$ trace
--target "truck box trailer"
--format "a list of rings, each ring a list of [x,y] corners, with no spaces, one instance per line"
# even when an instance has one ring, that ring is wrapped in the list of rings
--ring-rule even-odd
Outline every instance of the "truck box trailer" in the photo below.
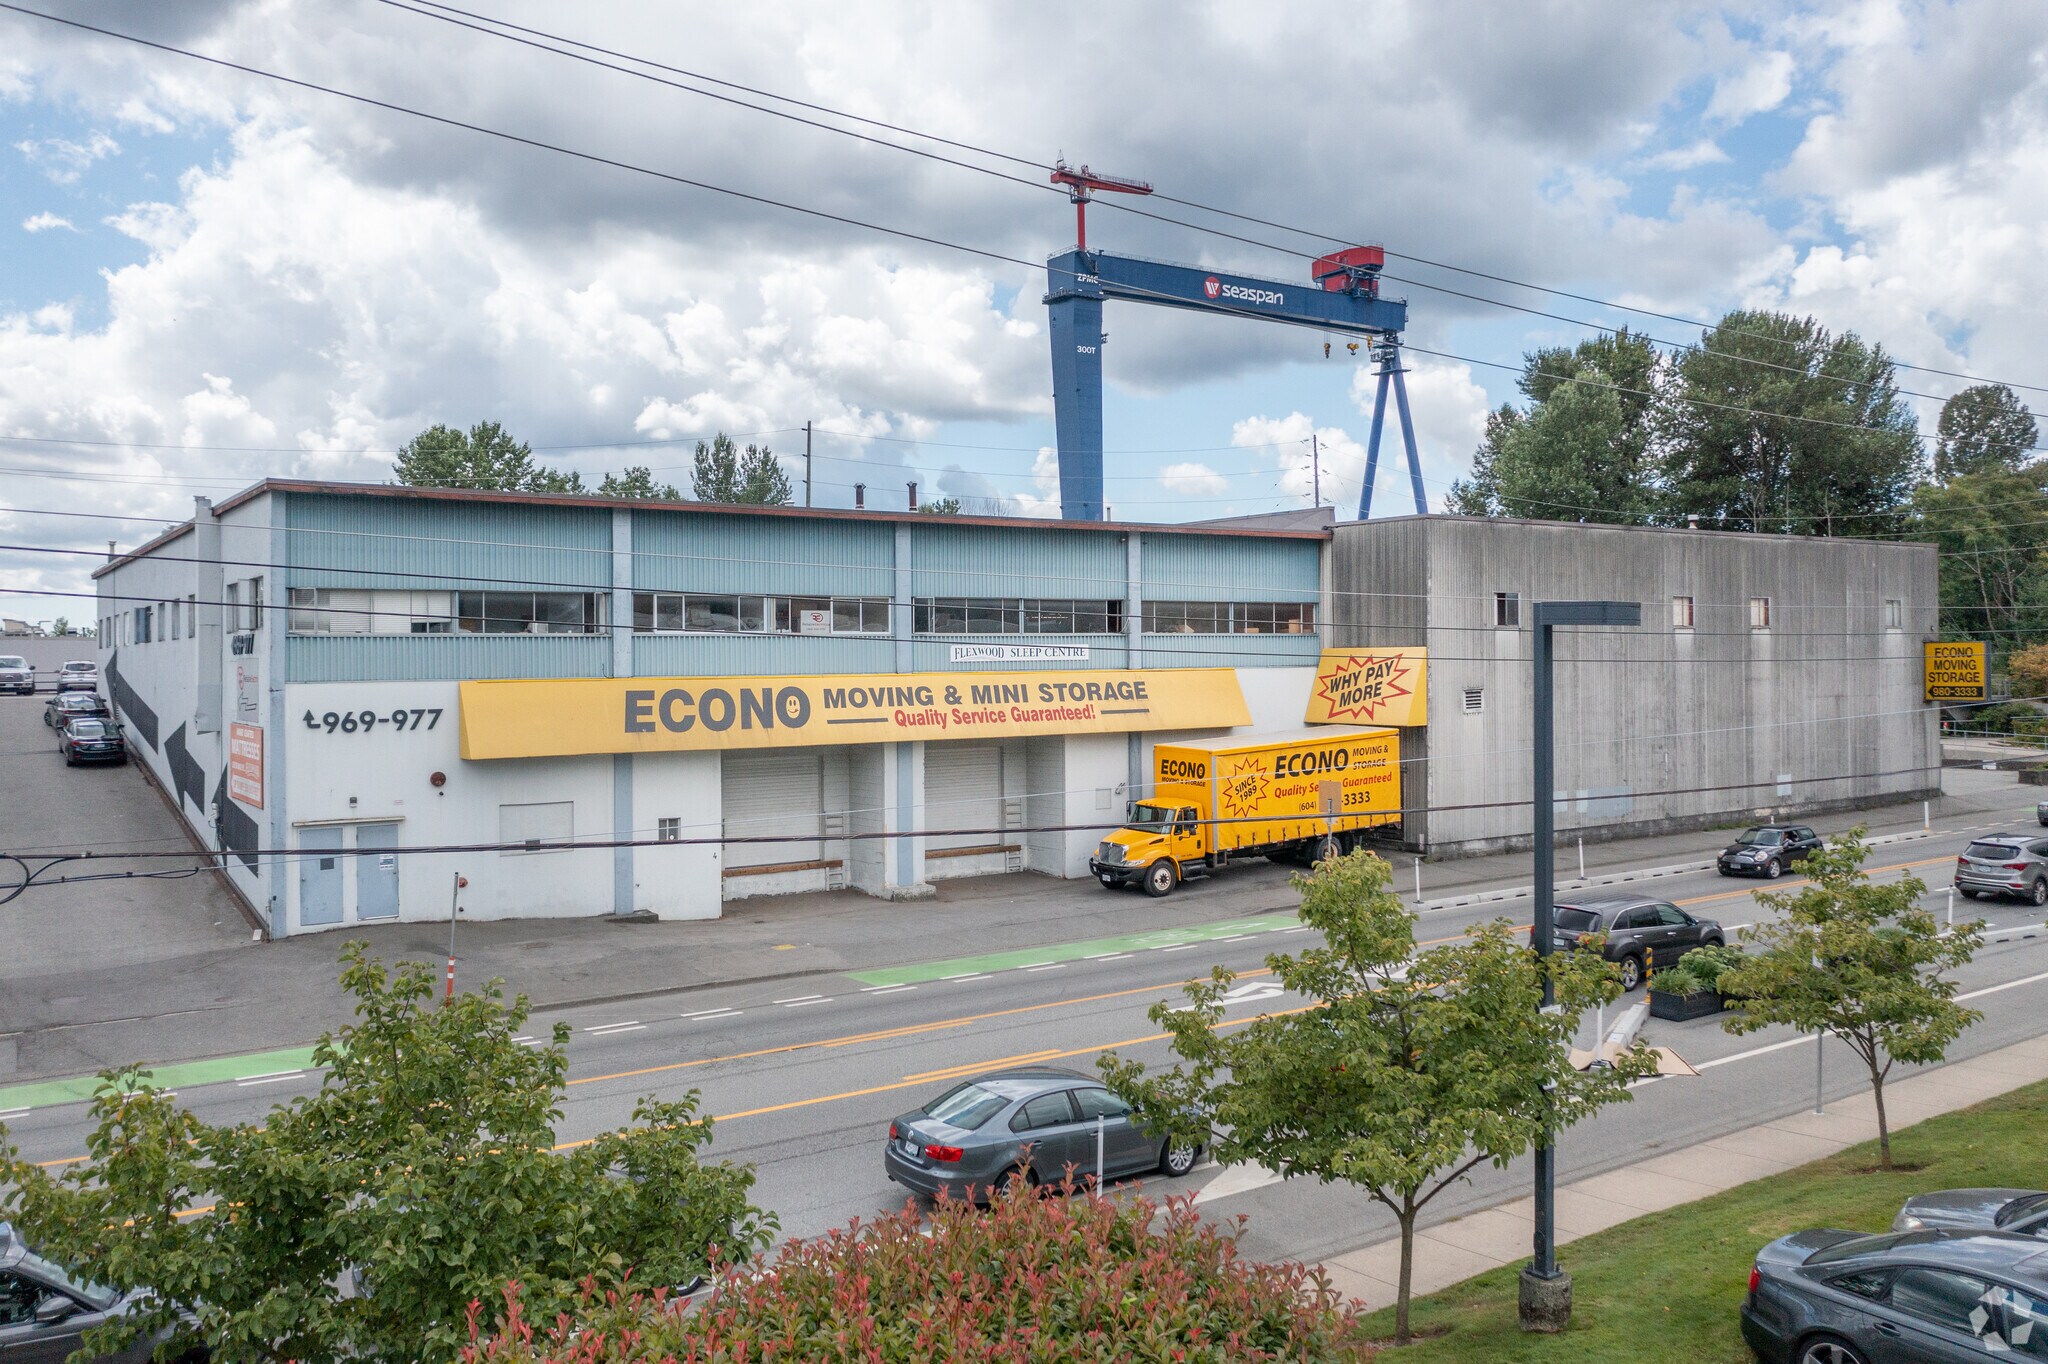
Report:
[[[1400,823],[1399,731],[1395,729],[1318,726],[1284,733],[1186,741],[1155,746],[1153,794],[1128,806],[1126,824],[1101,842],[1089,868],[1106,888],[1140,883],[1153,896],[1164,896],[1187,877],[1212,873],[1234,858],[1256,856],[1309,863],[1350,850],[1373,828]]]

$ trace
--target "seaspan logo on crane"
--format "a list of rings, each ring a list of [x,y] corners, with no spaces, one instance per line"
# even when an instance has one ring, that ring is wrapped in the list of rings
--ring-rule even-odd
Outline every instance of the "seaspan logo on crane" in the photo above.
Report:
[[[1234,284],[1226,284],[1213,275],[1205,279],[1203,286],[1206,297],[1212,300],[1225,299],[1280,306],[1284,301],[1284,296],[1280,291],[1256,289]]]

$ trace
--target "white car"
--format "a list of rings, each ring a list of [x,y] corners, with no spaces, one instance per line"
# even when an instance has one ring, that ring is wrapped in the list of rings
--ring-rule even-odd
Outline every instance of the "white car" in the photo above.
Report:
[[[56,688],[57,692],[74,691],[97,691],[99,680],[96,662],[88,661],[67,661],[61,665],[57,677]]]
[[[0,690],[11,691],[19,695],[32,695],[35,688],[33,667],[22,656],[0,656]]]

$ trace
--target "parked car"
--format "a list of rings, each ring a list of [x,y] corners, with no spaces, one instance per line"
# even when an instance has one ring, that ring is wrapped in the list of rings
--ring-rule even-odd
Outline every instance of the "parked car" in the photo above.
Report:
[[[1716,865],[1721,875],[1753,875],[1775,880],[1799,861],[1822,848],[1823,842],[1809,826],[1775,825],[1760,825],[1748,829],[1718,855]]]
[[[1595,935],[1607,934],[1601,955],[1618,966],[1625,992],[1635,990],[1651,969],[1672,965],[1695,947],[1725,944],[1725,935],[1718,921],[1694,917],[1668,902],[1640,896],[1613,896],[1578,900],[1556,905],[1553,950],[1566,951],[1590,946]]]
[[[31,1252],[5,1221],[0,1223],[0,1359],[12,1364],[58,1364],[80,1348],[83,1333],[132,1311],[142,1295],[121,1293],[83,1280]],[[146,1364],[159,1341],[147,1338],[104,1360],[122,1364]]]
[[[1907,1200],[1891,1226],[1894,1231],[1937,1229],[1998,1230],[2048,1241],[2048,1192],[2009,1188],[1967,1188],[1917,1195]]]
[[[2004,1358],[2042,1358],[2048,1337],[2048,1250],[2039,1241],[1998,1232],[1955,1233],[1936,1230],[1868,1235],[1838,1230],[1812,1230],[1780,1238],[1758,1251],[1740,1314],[1743,1339],[1764,1364],[1934,1364]]]
[[[1060,1182],[1071,1165],[1077,1179],[1094,1175],[1098,1116],[1103,1120],[1104,1179],[1158,1170],[1177,1177],[1192,1171],[1201,1147],[1149,1134],[1134,1124],[1128,1107],[1093,1077],[1058,1067],[1031,1067],[994,1072],[954,1086],[923,1107],[903,1115],[890,1124],[883,1162],[888,1178],[918,1193],[986,1200],[992,1192],[1020,1179],[1035,1185]]]
[[[62,664],[57,674],[56,688],[59,692],[72,691],[98,691],[99,677],[96,663],[89,661],[69,661]]]
[[[94,716],[111,717],[111,710],[105,700],[96,693],[64,692],[52,695],[46,703],[42,721],[53,729],[60,728],[68,719],[79,716]]]
[[[119,727],[108,720],[97,716],[72,717],[58,731],[58,750],[68,766],[92,762],[126,763],[127,755],[124,737]]]
[[[2043,826],[2048,826],[2048,800],[2037,802],[2036,814],[2038,823]],[[0,664],[5,662],[1,659]]]
[[[2038,905],[2048,905],[2048,839],[1996,833],[1974,840],[1958,858],[1953,885],[1966,898],[1995,895],[2013,896]]]
[[[33,668],[23,656],[0,656],[0,689],[19,695],[32,695],[35,688]]]

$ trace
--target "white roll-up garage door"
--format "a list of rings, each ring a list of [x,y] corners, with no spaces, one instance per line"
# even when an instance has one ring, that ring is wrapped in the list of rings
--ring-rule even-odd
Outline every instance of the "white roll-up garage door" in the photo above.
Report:
[[[955,833],[933,832],[927,840],[927,849],[994,846],[1007,842],[1004,834],[995,831],[1005,828],[1003,792],[1003,750],[1000,745],[934,741],[925,746],[925,824],[928,830],[961,830]]]
[[[726,844],[724,863],[726,869],[813,861],[823,857],[821,839],[825,806],[824,755],[819,749],[791,752],[727,752],[722,759],[723,828],[727,838],[753,836],[802,836],[791,842]]]

